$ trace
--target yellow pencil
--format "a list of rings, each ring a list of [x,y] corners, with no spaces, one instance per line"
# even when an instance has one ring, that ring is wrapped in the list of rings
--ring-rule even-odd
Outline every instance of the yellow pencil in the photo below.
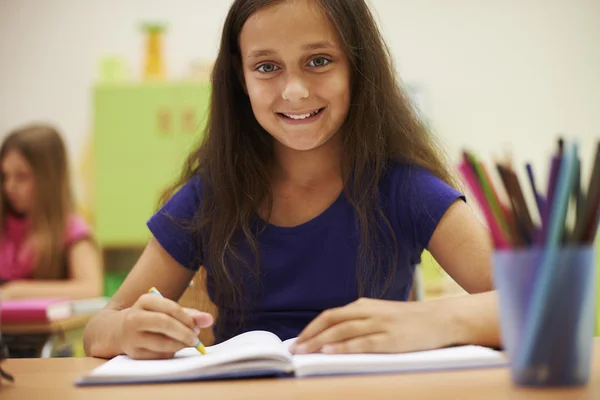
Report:
[[[206,350],[205,347],[202,342],[198,339],[195,347],[200,353],[205,355],[206,354]],[[149,291],[149,293],[163,297],[161,293],[154,287],[152,287]]]

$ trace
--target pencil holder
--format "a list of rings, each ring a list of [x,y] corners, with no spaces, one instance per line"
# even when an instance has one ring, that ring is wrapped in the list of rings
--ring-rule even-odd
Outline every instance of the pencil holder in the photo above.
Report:
[[[595,325],[595,250],[593,246],[575,246],[560,248],[550,253],[544,248],[497,250],[493,257],[493,275],[499,298],[501,335],[504,348],[509,358],[512,378],[514,383],[521,386],[576,386],[585,385],[589,379],[592,348]],[[535,296],[544,301],[533,301]],[[534,310],[532,305],[543,305]]]

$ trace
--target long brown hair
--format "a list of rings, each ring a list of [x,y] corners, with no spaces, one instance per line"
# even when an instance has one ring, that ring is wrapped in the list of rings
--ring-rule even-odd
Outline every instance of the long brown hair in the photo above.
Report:
[[[256,120],[241,81],[241,58],[238,41],[244,23],[254,12],[283,0],[236,0],[232,5],[224,25],[220,47],[212,73],[212,90],[209,117],[201,145],[189,155],[180,179],[165,195],[164,200],[194,176],[200,177],[202,187],[202,204],[191,224],[205,263],[209,265],[215,289],[214,300],[218,306],[234,308],[247,303],[239,277],[249,272],[257,278],[259,265],[256,233],[252,229],[252,218],[262,206],[271,211],[272,201],[269,172],[273,165],[273,139]],[[396,77],[393,62],[371,12],[363,0],[315,0],[337,29],[352,68],[350,109],[343,127],[342,171],[345,195],[355,209],[359,222],[361,239],[357,263],[360,295],[365,295],[367,283],[385,279],[384,292],[392,280],[398,253],[396,238],[378,200],[378,186],[390,164],[396,162],[421,166],[453,186],[453,179],[438,148],[428,130],[416,116]],[[251,244],[255,258],[253,263],[245,263],[235,248],[240,239]],[[391,248],[376,242],[387,234],[392,239]]]
[[[63,248],[64,237],[68,216],[73,210],[73,199],[71,191],[66,148],[60,135],[56,129],[51,126],[39,124],[25,126],[11,132],[4,140],[0,149],[0,161],[11,151],[17,151],[24,157],[31,167],[34,175],[35,183],[35,196],[32,214],[28,216],[31,220],[30,233],[36,236],[35,261],[33,276],[38,279],[58,279],[65,278]],[[0,226],[4,226],[9,206],[3,192],[0,204]]]

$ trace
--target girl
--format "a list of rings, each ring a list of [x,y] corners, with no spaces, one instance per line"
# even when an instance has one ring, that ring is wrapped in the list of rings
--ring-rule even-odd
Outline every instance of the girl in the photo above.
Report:
[[[109,305],[90,322],[84,335],[87,354],[106,358],[123,353],[138,358],[164,358],[183,347],[194,345],[198,331],[213,324],[210,314],[181,308],[176,302],[200,266],[206,271],[206,290],[219,311],[214,331],[217,343],[247,330],[267,329],[283,339],[299,336],[294,352],[399,352],[429,349],[460,343],[498,345],[497,305],[490,276],[491,247],[486,232],[459,193],[428,132],[415,117],[394,76],[394,68],[371,13],[363,0],[234,0],[224,26],[220,49],[213,71],[210,116],[202,145],[190,155],[176,192],[147,223],[154,237]],[[405,302],[412,286],[414,268],[423,250],[428,248],[446,271],[472,295],[428,302]],[[144,294],[155,284],[166,298]]]
[[[102,287],[102,272],[100,254],[91,237],[90,231],[84,221],[75,215],[69,180],[66,150],[60,135],[51,126],[31,125],[14,131],[7,136],[0,148],[0,166],[2,185],[0,208],[0,279],[4,282],[0,287],[3,299],[35,297],[69,297],[74,299],[100,296]]]

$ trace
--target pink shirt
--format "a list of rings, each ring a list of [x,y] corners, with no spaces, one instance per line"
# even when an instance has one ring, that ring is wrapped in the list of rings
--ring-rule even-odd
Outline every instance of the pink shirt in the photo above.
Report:
[[[31,276],[33,268],[33,255],[31,249],[28,249],[25,245],[27,239],[28,223],[26,219],[17,218],[13,216],[8,216],[4,227],[3,236],[0,240],[0,280],[10,281],[20,279],[26,279]],[[67,230],[63,247],[65,249],[70,245],[79,240],[90,236],[90,229],[84,220],[80,216],[73,215],[68,218]]]

